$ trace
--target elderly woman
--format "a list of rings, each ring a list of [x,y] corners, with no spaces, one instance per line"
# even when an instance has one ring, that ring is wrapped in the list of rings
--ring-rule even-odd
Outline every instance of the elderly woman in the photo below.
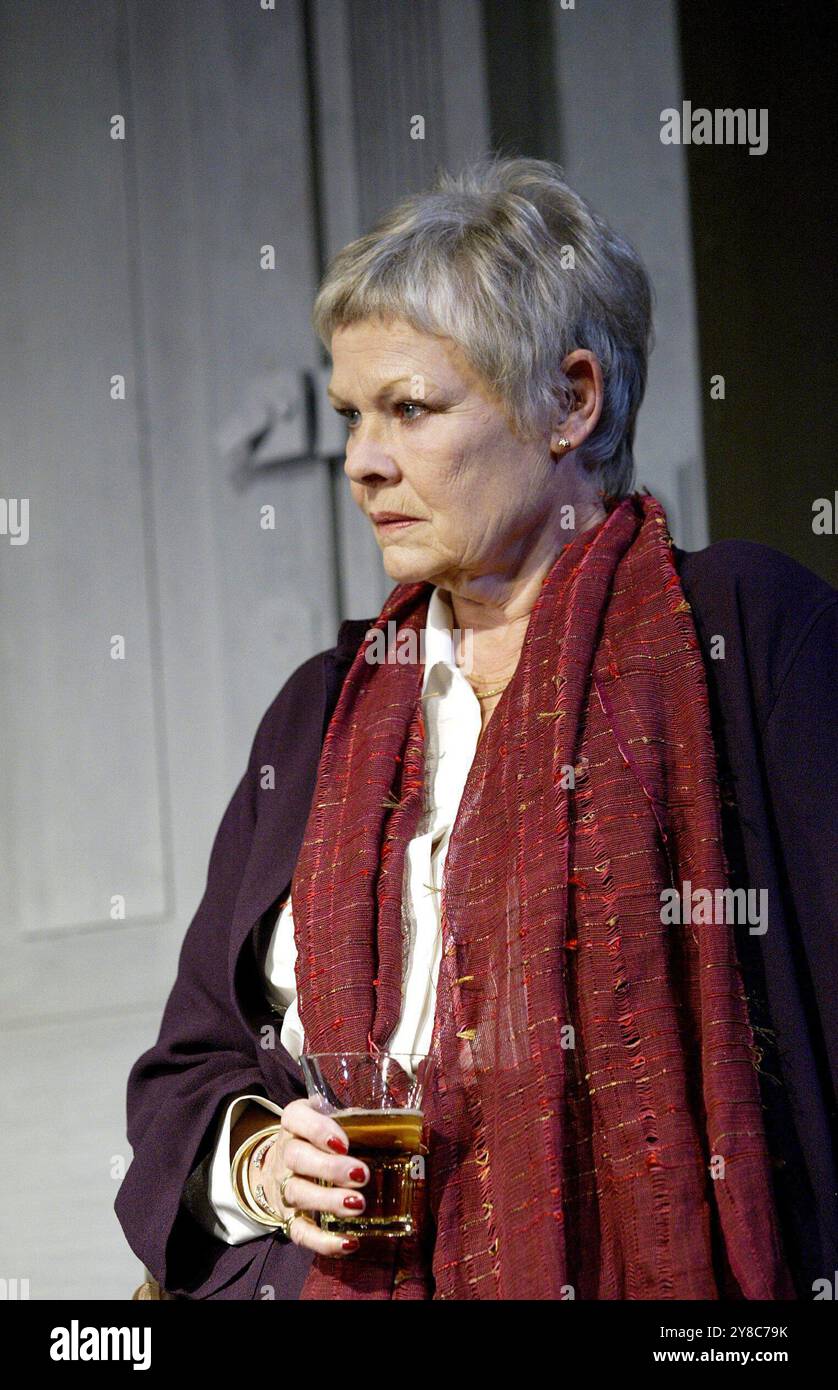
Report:
[[[334,361],[329,396],[347,424],[346,473],[395,585],[377,619],[343,623],[336,647],[299,667],[266,712],[214,843],[205,895],[187,934],[157,1043],[135,1063],[128,1083],[129,1136],[135,1155],[115,1205],[129,1242],[170,1296],[194,1298],[695,1299],[812,1297],[812,1282],[836,1268],[835,1175],[827,1086],[835,1039],[828,921],[835,908],[820,814],[836,777],[827,742],[834,677],[836,594],[813,574],[768,547],[727,541],[690,555],[673,546],[661,504],[632,488],[634,421],[644,392],[651,325],[649,281],[637,256],[543,160],[486,159],[403,202],[333,260],[315,303],[314,322]],[[307,1098],[299,1056],[338,1049],[428,1054],[426,1209],[421,1238],[383,1255],[319,1227],[318,1213],[363,1212],[368,1167],[350,1152],[338,1123]],[[375,659],[383,634],[417,659]]]

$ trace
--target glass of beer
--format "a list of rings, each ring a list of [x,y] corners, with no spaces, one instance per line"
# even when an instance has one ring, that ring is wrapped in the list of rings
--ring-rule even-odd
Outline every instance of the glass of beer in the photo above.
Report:
[[[319,1226],[332,1233],[358,1236],[365,1242],[415,1236],[425,1190],[425,1156],[428,1150],[422,1141],[423,1123],[422,1101],[429,1080],[431,1059],[428,1054],[379,1052],[373,1055],[361,1052],[303,1054],[300,1059],[309,1097],[344,1130],[351,1155],[362,1159],[371,1174],[362,1190],[366,1205],[357,1215],[319,1211]],[[316,1179],[321,1185],[331,1186],[326,1180]]]

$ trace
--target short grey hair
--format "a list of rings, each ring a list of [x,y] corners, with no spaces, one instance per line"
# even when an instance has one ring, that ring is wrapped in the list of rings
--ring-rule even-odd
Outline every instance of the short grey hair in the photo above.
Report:
[[[559,365],[573,348],[587,348],[598,357],[604,377],[604,404],[598,425],[579,451],[579,463],[596,477],[605,500],[612,503],[632,491],[634,470],[633,445],[636,416],[644,394],[652,339],[652,286],[638,254],[565,181],[561,167],[544,159],[490,155],[470,163],[456,174],[438,170],[430,190],[407,196],[381,217],[371,230],[346,246],[331,260],[313,305],[313,328],[329,351],[334,330],[371,317],[406,320],[419,332],[442,335],[454,341],[496,398],[502,400],[513,430],[529,439],[554,428],[558,406],[563,417],[572,406],[573,392]]]

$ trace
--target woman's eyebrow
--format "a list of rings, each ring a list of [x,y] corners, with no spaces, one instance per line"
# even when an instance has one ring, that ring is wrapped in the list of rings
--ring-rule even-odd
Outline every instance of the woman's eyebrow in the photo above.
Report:
[[[380,400],[396,386],[406,382],[410,382],[414,378],[411,376],[401,376],[386,383],[379,388],[375,398],[376,400]],[[329,386],[327,388],[327,394],[332,403],[345,406],[351,404]],[[420,400],[421,396],[415,399]]]

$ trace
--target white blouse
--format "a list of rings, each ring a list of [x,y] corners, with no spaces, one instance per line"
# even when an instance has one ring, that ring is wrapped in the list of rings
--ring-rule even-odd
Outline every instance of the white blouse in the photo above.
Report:
[[[448,594],[435,588],[430,598],[425,636],[425,668],[422,687],[426,732],[425,775],[428,807],[406,851],[402,903],[410,934],[408,964],[402,1013],[387,1046],[391,1051],[407,1053],[428,1052],[434,1020],[436,988],[441,953],[440,893],[448,844],[468,773],[473,761],[481,729],[481,705],[454,658],[453,615]],[[190,1178],[184,1198],[192,1213],[214,1236],[234,1245],[264,1235],[267,1228],[244,1214],[237,1200],[230,1179],[230,1133],[243,1106],[254,1101],[279,1116],[283,1109],[261,1096],[239,1095],[230,1102],[220,1124],[214,1149]],[[278,917],[265,961],[267,996],[286,1011],[279,1038],[282,1044],[297,1061],[306,1044],[297,1006],[295,971],[296,952],[290,896]]]

